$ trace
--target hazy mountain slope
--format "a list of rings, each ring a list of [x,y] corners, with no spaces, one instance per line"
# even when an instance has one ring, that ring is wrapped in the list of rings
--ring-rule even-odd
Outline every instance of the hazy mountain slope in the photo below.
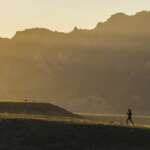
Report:
[[[40,29],[38,28],[17,32],[15,36],[11,39],[0,39],[0,98],[9,98],[18,99],[25,98],[41,100],[55,103],[74,111],[84,112],[115,113],[124,113],[128,107],[132,107],[137,113],[149,114],[150,96],[149,92],[150,84],[150,32],[150,12],[143,11],[133,16],[129,16],[119,13],[112,16],[104,23],[100,23],[92,30],[83,30],[76,28],[70,33],[65,33],[53,32],[46,29]]]

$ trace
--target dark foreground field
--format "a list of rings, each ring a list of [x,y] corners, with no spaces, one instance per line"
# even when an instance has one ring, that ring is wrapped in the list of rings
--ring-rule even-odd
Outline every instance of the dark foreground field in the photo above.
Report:
[[[118,127],[98,125],[89,125],[69,124],[52,122],[37,120],[22,120],[10,119],[6,120],[0,120],[0,150],[150,150],[150,129],[140,129],[132,128]]]

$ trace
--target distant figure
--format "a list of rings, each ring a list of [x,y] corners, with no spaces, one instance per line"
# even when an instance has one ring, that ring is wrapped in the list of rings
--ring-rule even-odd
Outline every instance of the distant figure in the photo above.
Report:
[[[132,117],[133,113],[132,115],[132,110],[130,109],[129,108],[127,114],[127,118],[126,122],[128,126],[129,122],[134,126],[134,123]]]

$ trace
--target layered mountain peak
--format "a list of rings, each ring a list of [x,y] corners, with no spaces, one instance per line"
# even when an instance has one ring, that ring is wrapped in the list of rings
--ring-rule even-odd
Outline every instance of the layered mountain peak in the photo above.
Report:
[[[134,16],[143,17],[149,16],[150,18],[150,11],[143,11],[136,13],[136,15]]]
[[[37,42],[43,44],[58,40],[60,38],[65,35],[65,33],[54,31],[48,30],[50,29],[42,28],[34,28],[30,29],[27,29],[23,31],[20,31],[16,32],[15,36],[11,39],[14,41],[17,41],[25,43],[29,43],[29,41],[32,45],[32,42],[36,42],[37,44]]]
[[[76,25],[73,30],[73,32],[79,31],[79,29]]]
[[[116,21],[114,20],[119,21],[125,19],[126,17],[130,17],[129,16],[123,13],[117,13],[113,15],[106,21]]]
[[[149,28],[150,24],[150,12],[148,11],[143,11],[131,16],[130,16],[123,13],[118,13],[111,16],[107,21],[103,23],[99,23],[96,27],[96,30],[100,30],[98,31],[101,32],[105,34],[132,34],[132,35],[136,34],[140,34],[148,32],[150,32]]]
[[[91,30],[87,30],[79,29],[78,27],[74,27],[73,31],[69,33],[65,33],[61,32],[53,31],[43,28],[39,28],[27,29],[23,31],[18,31],[13,38],[13,39],[21,41],[29,41],[33,40],[37,41],[42,40],[49,39],[53,40],[58,39],[65,39],[63,38],[69,35],[69,34],[74,35],[82,36],[85,35],[87,36],[92,34],[93,36],[93,32],[91,31],[95,31],[94,34],[96,31],[96,35],[99,33],[103,34],[101,35],[118,34],[130,34],[134,35],[135,34],[139,34],[143,33],[150,32],[149,28],[150,24],[150,11],[143,11],[141,12],[140,12],[130,16],[123,13],[117,13],[111,16],[107,21],[98,23],[95,29]]]
[[[30,36],[34,34],[47,34],[53,32],[49,30],[44,28],[33,28],[31,29],[27,29],[23,31],[17,31],[14,37],[15,38],[19,36],[26,35]]]

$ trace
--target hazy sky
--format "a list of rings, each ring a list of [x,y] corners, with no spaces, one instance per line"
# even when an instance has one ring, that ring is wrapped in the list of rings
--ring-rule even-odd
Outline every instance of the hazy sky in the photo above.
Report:
[[[74,26],[78,26],[80,28],[92,28],[96,26],[97,22],[104,21],[112,14],[119,12],[124,12],[128,14],[133,14],[139,11],[144,10],[150,10],[150,0],[0,0],[0,37],[10,37],[14,35],[17,30],[22,30],[26,28],[39,27],[43,27],[55,30],[68,32],[72,30]]]

